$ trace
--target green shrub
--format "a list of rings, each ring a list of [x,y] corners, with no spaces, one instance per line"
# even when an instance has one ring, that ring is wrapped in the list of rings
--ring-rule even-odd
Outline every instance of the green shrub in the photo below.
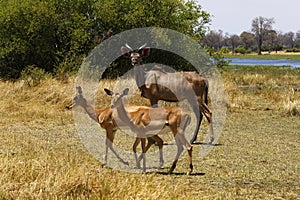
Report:
[[[292,48],[290,49],[286,49],[286,52],[300,52],[300,48]]]
[[[240,47],[235,48],[235,53],[246,54],[247,54],[252,52],[251,49],[247,49],[243,46],[238,46]]]
[[[36,86],[40,84],[41,80],[46,79],[46,78],[51,76],[50,74],[45,72],[45,70],[37,67],[33,65],[29,66],[28,66],[21,71],[21,77],[29,87]]]

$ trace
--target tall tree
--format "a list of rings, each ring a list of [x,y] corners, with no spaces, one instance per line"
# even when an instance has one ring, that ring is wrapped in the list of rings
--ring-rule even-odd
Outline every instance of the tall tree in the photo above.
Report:
[[[232,51],[233,54],[235,52],[235,48],[240,44],[240,40],[239,36],[235,34],[231,35],[227,34],[226,38],[226,42],[229,47],[230,45],[230,47]]]
[[[244,45],[246,50],[254,46],[255,42],[255,35],[249,32],[244,31],[244,32],[241,33],[240,38],[241,44]]]
[[[277,32],[274,30],[270,30],[267,35],[266,39],[266,43],[269,47],[268,50],[269,48],[269,52],[273,51],[275,50],[277,54],[277,52],[279,47],[278,38]]]
[[[252,31],[255,35],[257,43],[258,50],[258,54],[261,55],[262,47],[263,42],[265,37],[269,32],[271,29],[272,31],[272,26],[275,22],[274,18],[267,18],[260,16],[261,17],[256,17],[252,22]]]
[[[222,47],[224,39],[223,34],[223,33],[220,29],[217,33],[217,31],[211,31],[203,38],[202,43],[208,47],[214,49],[214,50],[218,50]]]
[[[284,39],[284,45],[290,48],[294,48],[296,40],[296,34],[292,32],[287,32],[289,33],[286,33],[283,35]]]
[[[300,48],[300,29],[298,32],[297,30],[295,42],[295,46],[298,48]]]

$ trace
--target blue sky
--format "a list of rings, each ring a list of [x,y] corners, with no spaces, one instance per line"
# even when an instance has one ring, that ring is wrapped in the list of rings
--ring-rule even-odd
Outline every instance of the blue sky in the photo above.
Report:
[[[251,24],[253,19],[260,16],[270,18],[274,18],[275,22],[273,25],[274,29],[281,32],[286,33],[291,31],[294,32],[300,31],[300,0],[251,0],[247,1],[241,0],[197,0],[204,10],[208,12],[213,15],[212,20],[210,27],[213,30],[221,30],[225,33],[234,34],[238,34],[238,35],[244,31],[251,31]]]

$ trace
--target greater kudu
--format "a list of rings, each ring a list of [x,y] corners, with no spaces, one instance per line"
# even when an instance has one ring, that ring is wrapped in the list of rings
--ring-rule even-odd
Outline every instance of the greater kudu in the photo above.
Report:
[[[194,113],[195,113],[197,122],[193,137],[192,136],[191,143],[195,143],[201,123],[204,114],[209,123],[210,143],[212,143],[214,139],[213,127],[212,122],[212,113],[208,106],[208,82],[206,78],[202,77],[199,73],[190,71],[178,72],[170,73],[160,69],[146,70],[143,63],[143,58],[149,56],[150,52],[150,48],[144,45],[135,51],[127,44],[121,47],[121,52],[125,57],[130,58],[134,71],[135,80],[138,87],[141,92],[141,96],[149,99],[152,107],[157,106],[158,100],[162,100],[170,102],[176,102],[181,101],[187,99],[192,107]],[[191,89],[194,95],[191,98]]]

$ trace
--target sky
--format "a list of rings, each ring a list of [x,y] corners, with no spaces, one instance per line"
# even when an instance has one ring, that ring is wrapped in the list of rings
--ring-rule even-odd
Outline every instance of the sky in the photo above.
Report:
[[[244,31],[251,31],[251,25],[253,19],[260,16],[268,18],[274,18],[275,22],[273,25],[273,29],[277,31],[281,31],[282,33],[286,33],[291,31],[295,33],[300,30],[300,0],[197,0],[200,5],[202,6],[203,10],[208,12],[213,15],[211,25],[209,26],[211,30],[215,30],[216,31],[221,30],[225,33],[234,34],[238,35]]]

